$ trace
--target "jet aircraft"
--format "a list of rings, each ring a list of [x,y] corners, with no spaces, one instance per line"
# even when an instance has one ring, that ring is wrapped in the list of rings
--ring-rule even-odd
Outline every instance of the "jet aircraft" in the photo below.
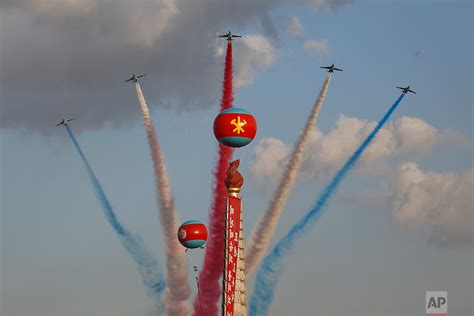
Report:
[[[326,69],[327,69],[327,72],[333,73],[335,71],[343,71],[342,69],[336,68],[334,64],[333,64],[329,66],[322,66],[319,68]]]
[[[61,125],[65,127],[66,127],[70,124],[67,123],[71,121],[76,119],[72,118],[68,119],[63,118],[62,121],[57,124],[57,126],[61,126]]]
[[[241,38],[242,36],[235,34],[233,34],[230,30],[228,33],[221,35],[220,35],[217,37],[223,38],[227,38],[227,41],[232,41],[234,37],[235,38]]]
[[[140,75],[132,74],[132,77],[124,82],[134,81],[132,82],[137,82],[139,78],[143,77],[146,75],[144,74]]]
[[[403,91],[403,93],[407,93],[410,92],[416,94],[416,92],[410,89],[410,86],[404,87],[397,87],[399,86],[395,87]]]

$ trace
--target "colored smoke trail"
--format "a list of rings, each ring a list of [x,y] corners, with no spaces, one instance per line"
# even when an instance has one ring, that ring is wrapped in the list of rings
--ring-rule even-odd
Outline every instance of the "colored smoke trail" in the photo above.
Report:
[[[246,250],[246,276],[249,277],[264,255],[267,251],[272,237],[280,218],[282,212],[287,202],[290,191],[294,185],[297,174],[302,162],[303,154],[307,147],[309,142],[311,129],[315,124],[321,108],[324,102],[331,79],[331,73],[329,73],[324,82],[319,95],[313,107],[302,132],[295,146],[287,166],[279,184],[263,216],[257,224]]]
[[[157,198],[160,208],[159,214],[164,242],[164,248],[166,256],[167,278],[167,283],[168,287],[165,293],[166,305],[166,315],[173,316],[188,315],[190,310],[189,305],[186,301],[190,296],[191,290],[188,280],[187,265],[184,249],[180,244],[177,237],[177,233],[179,226],[179,220],[177,216],[165,165],[164,158],[160,148],[159,140],[147,105],[140,86],[138,82],[136,84],[136,91],[140,106],[144,122],[153,163],[154,170],[156,181],[156,188]]]
[[[405,95],[403,92],[396,101],[354,153],[337,173],[330,183],[321,194],[314,207],[298,222],[292,227],[289,231],[275,246],[272,250],[265,258],[257,273],[254,292],[250,300],[250,315],[267,315],[269,307],[273,300],[274,292],[283,267],[282,262],[283,257],[291,250],[296,240],[304,234],[319,217],[322,211],[340,183],[358,160],[367,147],[395,110]]]
[[[227,190],[224,182],[226,178],[226,172],[233,154],[233,149],[229,147],[219,144],[218,151],[218,159],[214,170],[213,193],[212,204],[209,219],[209,236],[206,248],[203,267],[199,275],[202,303],[197,295],[194,302],[194,315],[204,316],[213,316],[218,314],[217,303],[221,295],[221,288],[220,279],[222,275],[224,267],[224,219],[226,203]],[[233,96],[232,79],[232,43],[229,41],[227,45],[223,86],[223,92],[220,107],[220,111],[232,107]],[[201,303],[203,310],[203,314],[201,311]]]
[[[119,221],[101,185],[88,161],[83,153],[81,148],[70,127],[66,124],[66,129],[73,143],[85,166],[89,177],[95,190],[107,219],[118,236],[122,244],[138,266],[143,282],[147,288],[148,293],[151,297],[156,298],[156,312],[159,313],[163,308],[160,296],[165,288],[165,282],[158,266],[157,262],[145,246],[140,235],[130,233]]]

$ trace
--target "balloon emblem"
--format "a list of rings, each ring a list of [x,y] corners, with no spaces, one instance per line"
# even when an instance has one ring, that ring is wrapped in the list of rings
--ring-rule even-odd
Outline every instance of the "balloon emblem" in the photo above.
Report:
[[[229,147],[242,147],[250,143],[255,137],[257,129],[257,124],[255,118],[246,110],[238,108],[230,108],[221,112],[215,119],[213,127],[215,138],[222,144]]]

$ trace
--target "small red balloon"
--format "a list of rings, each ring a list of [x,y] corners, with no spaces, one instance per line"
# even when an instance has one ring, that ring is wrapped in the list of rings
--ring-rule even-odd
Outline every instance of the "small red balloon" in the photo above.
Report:
[[[178,238],[181,244],[185,247],[189,249],[193,249],[201,247],[206,243],[208,236],[208,232],[206,226],[202,223],[196,220],[190,220],[185,222],[179,227],[178,234]]]

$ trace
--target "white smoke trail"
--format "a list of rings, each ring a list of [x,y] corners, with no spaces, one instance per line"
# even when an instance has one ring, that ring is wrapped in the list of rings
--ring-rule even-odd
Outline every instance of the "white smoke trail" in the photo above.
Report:
[[[296,176],[302,162],[302,156],[308,144],[310,132],[316,121],[320,110],[326,96],[331,78],[330,72],[324,82],[319,95],[314,105],[303,130],[296,144],[288,164],[283,174],[280,182],[263,216],[257,224],[254,230],[248,246],[246,248],[246,277],[250,276],[254,269],[260,261],[268,249],[270,241],[280,217],[283,209],[287,201],[289,193],[294,184]]]
[[[158,202],[160,206],[160,210],[159,214],[164,242],[164,247],[166,256],[167,276],[167,288],[165,293],[166,309],[166,315],[171,316],[180,316],[188,315],[190,311],[189,304],[185,301],[191,296],[191,290],[188,281],[186,256],[183,249],[178,240],[176,235],[179,225],[179,220],[177,216],[164,161],[164,158],[160,148],[159,140],[147,105],[140,86],[137,81],[136,86],[136,91],[146,130],[152,158],[156,182],[156,187]]]

